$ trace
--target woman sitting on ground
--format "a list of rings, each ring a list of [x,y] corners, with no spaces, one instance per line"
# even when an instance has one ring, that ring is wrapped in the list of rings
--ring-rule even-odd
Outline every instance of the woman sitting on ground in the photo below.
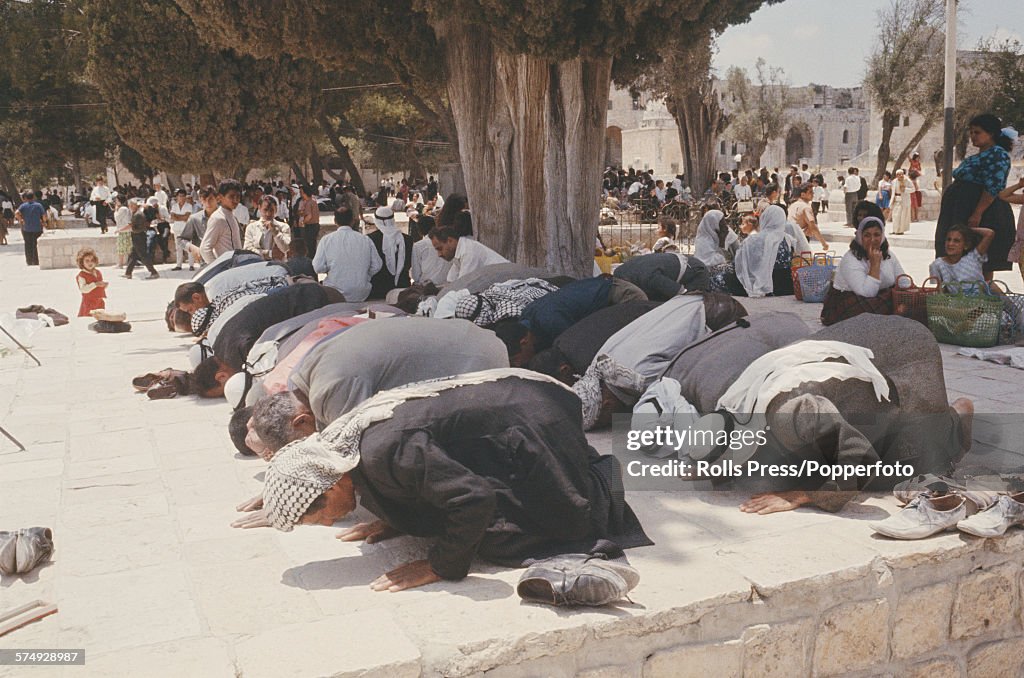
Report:
[[[863,313],[893,314],[892,290],[898,276],[903,275],[904,271],[898,259],[889,252],[889,244],[886,239],[884,221],[876,216],[869,216],[859,221],[855,238],[851,243],[848,255],[842,258],[823,304],[821,319],[822,325],[830,325]]]
[[[996,233],[991,228],[970,228],[962,223],[951,227],[947,232],[945,242],[945,256],[935,259],[929,267],[930,276],[938,278],[943,285],[949,283],[979,283],[985,280],[983,267],[988,258],[987,253]],[[977,286],[965,286],[963,292],[977,292]]]
[[[752,297],[793,295],[793,287],[790,270],[793,253],[810,250],[809,245],[801,229],[787,220],[785,211],[778,205],[767,206],[759,219],[759,231],[747,238],[737,252],[735,258],[735,276],[746,295]]]
[[[737,296],[745,296],[746,292],[736,276],[735,259],[736,254],[744,242],[730,230],[730,234],[737,239],[723,249],[718,248],[723,257],[722,261],[708,267],[708,290],[728,293]],[[758,218],[751,213],[742,217],[740,227],[741,234],[745,238],[758,231]],[[701,246],[700,228],[699,226],[696,246],[699,251]],[[711,242],[717,246],[718,240],[717,234],[714,240],[703,239],[705,243]],[[714,249],[709,256],[714,260]],[[725,241],[731,241],[728,234]],[[723,260],[728,256],[728,261]],[[709,247],[706,243],[703,247]]]
[[[678,247],[675,240],[677,233],[677,225],[675,220],[664,218],[659,221],[659,229],[656,234],[657,238],[652,247],[652,252],[678,252]]]

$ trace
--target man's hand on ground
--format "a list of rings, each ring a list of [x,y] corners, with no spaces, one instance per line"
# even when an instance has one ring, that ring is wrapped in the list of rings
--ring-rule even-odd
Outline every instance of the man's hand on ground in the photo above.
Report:
[[[263,500],[262,493],[240,504],[235,509],[240,512],[247,512],[259,510],[263,508]]]
[[[754,513],[762,515],[778,512],[792,510],[811,502],[811,497],[804,491],[789,491],[774,493],[762,493],[754,495],[746,502],[740,505],[740,510],[747,513]]]
[[[260,509],[232,522],[231,526],[236,528],[247,529],[265,527],[271,527],[271,524],[264,510]]]
[[[363,522],[342,531],[336,535],[337,539],[348,542],[365,540],[368,543],[374,543],[386,540],[400,535],[401,533],[397,530],[381,520],[370,522]]]
[[[401,566],[381,576],[370,585],[374,591],[384,591],[395,592],[428,584],[441,580],[440,576],[434,573],[427,560],[417,560]]]

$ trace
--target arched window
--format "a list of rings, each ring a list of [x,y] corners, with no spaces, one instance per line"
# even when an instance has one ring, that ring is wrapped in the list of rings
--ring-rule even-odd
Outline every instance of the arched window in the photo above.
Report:
[[[726,141],[722,140],[720,144],[720,152],[721,156],[726,154],[727,146]]]
[[[903,119],[903,126],[906,127],[910,125],[910,117],[908,116],[904,116]]]
[[[849,142],[849,130],[844,130],[842,136],[842,143],[844,144],[848,144]]]

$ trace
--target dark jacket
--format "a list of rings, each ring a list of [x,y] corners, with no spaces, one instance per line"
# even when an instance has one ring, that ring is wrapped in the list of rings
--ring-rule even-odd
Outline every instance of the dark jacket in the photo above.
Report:
[[[647,301],[622,303],[599,310],[577,322],[560,334],[554,341],[553,345],[565,358],[576,374],[583,374],[593,361],[602,345],[614,334],[641,316],[659,306],[660,302]]]
[[[397,288],[406,288],[411,285],[410,274],[412,255],[413,240],[409,235],[402,233],[405,244],[405,257],[401,265],[401,270],[396,284],[394,274],[388,271],[386,263],[381,267],[380,271],[371,277],[371,290],[369,298],[374,299],[383,299],[390,290]],[[387,262],[383,250],[383,232],[375,231],[368,235],[382,261]]]
[[[248,305],[229,320],[219,332],[213,346],[214,355],[236,371],[240,371],[246,360],[248,353],[260,336],[271,326],[291,318],[321,307],[328,303],[328,294],[320,284],[305,283],[288,286],[272,293]]]
[[[528,304],[522,312],[521,321],[535,336],[537,349],[542,350],[550,347],[555,339],[575,323],[597,311],[607,307],[612,283],[611,275],[574,281]]]
[[[593,550],[602,539],[622,548],[651,544],[636,519],[611,482],[622,474],[612,458],[599,456],[588,443],[582,429],[580,400],[558,384],[508,377],[495,382],[464,386],[398,405],[389,419],[370,425],[361,436],[359,465],[351,474],[361,504],[391,526],[409,535],[438,538],[427,554],[432,569],[447,580],[465,577],[475,555],[504,564],[521,564],[526,558]]]

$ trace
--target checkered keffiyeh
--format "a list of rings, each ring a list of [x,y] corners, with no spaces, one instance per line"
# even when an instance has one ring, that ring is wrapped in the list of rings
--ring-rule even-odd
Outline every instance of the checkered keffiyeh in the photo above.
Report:
[[[516,368],[506,368],[481,371],[448,378],[417,383],[379,393],[337,419],[319,433],[286,445],[273,458],[267,471],[263,495],[265,513],[272,526],[280,531],[291,531],[316,498],[333,486],[343,475],[357,466],[360,459],[360,444],[363,432],[372,424],[390,418],[398,405],[419,398],[433,397],[446,390],[474,384],[488,383],[507,378],[546,382],[568,389],[564,384],[543,374]]]
[[[523,311],[528,304],[558,289],[542,279],[533,278],[524,280],[515,280],[493,285],[481,293],[469,295],[457,303],[454,317],[469,320],[481,327],[487,327],[501,320],[520,317]]]
[[[266,473],[264,501],[267,516],[274,528],[283,531],[291,531],[315,500],[334,485],[347,472],[354,468],[359,462],[358,445],[331,450],[315,435],[303,440],[286,446],[274,458]]]
[[[262,278],[249,281],[240,286],[229,291],[212,300],[214,316],[212,321],[237,300],[246,296],[258,294],[265,294],[274,289],[288,285],[288,279],[284,276],[273,276]]]

